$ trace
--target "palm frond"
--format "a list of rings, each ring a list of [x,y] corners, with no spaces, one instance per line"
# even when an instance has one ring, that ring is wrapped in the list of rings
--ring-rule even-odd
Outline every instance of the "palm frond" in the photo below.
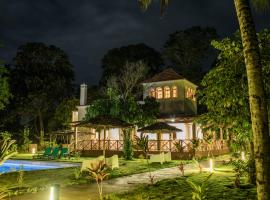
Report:
[[[171,0],[160,0],[160,12],[161,16],[163,16],[165,12],[166,11],[169,4],[169,1]]]
[[[152,2],[152,0],[138,0],[140,8],[145,11],[146,10],[148,9]]]
[[[159,0],[160,4],[160,12],[161,16],[163,16],[169,4],[170,0]],[[151,4],[152,2],[152,0],[138,0],[140,7],[143,11],[147,10]]]

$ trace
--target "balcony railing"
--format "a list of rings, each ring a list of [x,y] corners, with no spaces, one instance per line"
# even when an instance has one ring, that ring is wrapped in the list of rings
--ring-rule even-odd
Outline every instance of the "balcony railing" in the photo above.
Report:
[[[192,140],[149,140],[148,145],[149,152],[150,151],[165,151],[178,152],[182,151],[185,152],[189,152],[194,150],[194,148]],[[106,150],[117,151],[121,151],[123,150],[124,142],[123,140],[105,140],[105,145],[103,140],[81,140],[83,141],[78,141],[77,146],[77,150],[103,150],[104,145]],[[220,140],[213,141],[212,143],[206,143],[202,140],[201,140],[196,148],[196,151],[201,151],[220,150],[228,149],[226,141]]]

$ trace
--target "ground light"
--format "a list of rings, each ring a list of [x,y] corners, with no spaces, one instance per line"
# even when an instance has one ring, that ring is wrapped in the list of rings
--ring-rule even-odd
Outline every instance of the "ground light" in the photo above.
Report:
[[[213,159],[210,159],[209,162],[209,170],[212,174],[214,170],[214,166]]]
[[[54,185],[50,187],[50,193],[49,200],[59,200],[60,199],[59,196],[60,193],[59,192],[60,186],[58,185]]]
[[[36,153],[36,149],[34,148],[32,148],[32,154],[35,154]]]
[[[241,158],[244,162],[246,160],[245,153],[243,150],[241,153]]]

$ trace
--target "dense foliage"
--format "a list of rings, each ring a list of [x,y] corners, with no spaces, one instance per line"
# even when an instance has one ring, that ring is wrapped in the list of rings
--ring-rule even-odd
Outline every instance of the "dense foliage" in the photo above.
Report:
[[[136,62],[140,60],[141,60],[146,64],[148,68],[146,73],[143,78],[145,78],[153,75],[158,72],[163,64],[163,61],[161,57],[161,54],[152,48],[142,43],[138,44],[130,45],[122,47],[110,49],[104,56],[102,60],[102,64],[103,72],[100,82],[102,85],[106,85],[107,79],[108,79],[112,76],[116,76],[121,73],[126,63],[127,62],[131,62],[129,63]]]
[[[54,46],[47,46],[42,43],[27,43],[27,44],[20,46],[14,59],[14,64],[11,68],[10,73],[10,81],[11,91],[14,97],[12,103],[15,108],[15,113],[20,119],[19,121],[25,125],[31,127],[39,133],[39,138],[41,144],[44,137],[44,132],[48,130],[48,124],[53,115],[56,108],[63,100],[70,97],[73,91],[73,84],[74,76],[73,67],[69,61],[68,56],[60,49]]]
[[[220,41],[213,41],[212,43],[215,48],[219,50],[219,55],[216,67],[209,72],[204,78],[202,82],[203,89],[199,93],[201,99],[200,103],[207,106],[208,112],[200,117],[199,122],[205,125],[209,128],[215,129],[222,128],[226,128],[234,133],[235,141],[242,148],[246,146],[251,138],[251,126],[248,93],[248,85],[243,53],[243,49],[239,33],[236,33],[233,38],[227,38]],[[267,98],[269,99],[270,95],[270,78],[269,80],[270,72],[270,30],[262,30],[258,35],[262,59],[263,71],[263,79],[266,91]]]
[[[1,59],[0,62],[0,110],[3,110],[8,102],[9,102],[10,94],[9,89],[8,78],[7,74],[8,72],[6,68],[1,65]]]
[[[137,99],[139,91],[138,85],[140,87],[139,80],[144,76],[147,66],[141,61],[133,63],[126,62],[121,72],[118,76],[112,76],[108,79],[107,84],[106,92],[103,98],[93,101],[91,105],[87,108],[86,119],[90,119],[99,115],[109,115],[123,120],[132,124],[135,124],[141,127],[147,124],[151,124],[156,118],[158,113],[159,108],[159,104],[152,98],[146,98],[144,103],[138,103]]]
[[[214,55],[214,51],[210,44],[211,40],[216,39],[217,35],[215,28],[209,27],[202,28],[198,26],[196,27],[192,27],[185,30],[180,30],[173,33],[169,35],[169,39],[166,42],[164,46],[163,57],[167,60],[172,64],[173,64],[173,68],[189,80],[195,83],[199,84],[204,74],[205,69],[203,69],[203,65],[211,55]]]

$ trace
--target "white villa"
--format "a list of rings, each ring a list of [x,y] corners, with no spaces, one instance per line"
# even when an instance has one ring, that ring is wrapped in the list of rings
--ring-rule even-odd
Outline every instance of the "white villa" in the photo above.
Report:
[[[203,139],[203,134],[199,126],[194,123],[194,120],[197,116],[197,101],[195,97],[197,86],[177,73],[173,69],[169,68],[149,79],[142,82],[143,88],[143,96],[144,100],[148,96],[154,97],[160,104],[160,114],[158,121],[166,123],[182,130],[182,132],[176,132],[172,134],[166,133],[159,134],[153,133],[147,133],[149,136],[149,149],[152,153],[163,151],[169,151],[177,153],[178,150],[175,145],[176,142],[180,142],[186,152],[188,152],[193,139]],[[100,141],[106,140],[106,149],[113,154],[117,153],[121,154],[123,146],[123,142],[122,131],[117,128],[112,128],[106,131],[106,138],[104,138],[104,132],[99,133],[94,129],[80,127],[76,127],[74,141],[76,149],[84,152],[85,154],[94,156],[99,154],[103,149],[103,147],[100,143]],[[82,84],[80,90],[80,105],[78,106],[76,111],[73,111],[72,120],[75,123],[83,120],[86,113],[87,103],[87,85]],[[207,152],[211,150],[217,153],[215,154],[223,153],[228,150],[223,138],[219,140],[214,141],[214,144],[209,145],[202,142],[198,150],[200,152]],[[134,134],[140,135],[140,133],[135,130]],[[172,156],[176,158],[180,156]]]

